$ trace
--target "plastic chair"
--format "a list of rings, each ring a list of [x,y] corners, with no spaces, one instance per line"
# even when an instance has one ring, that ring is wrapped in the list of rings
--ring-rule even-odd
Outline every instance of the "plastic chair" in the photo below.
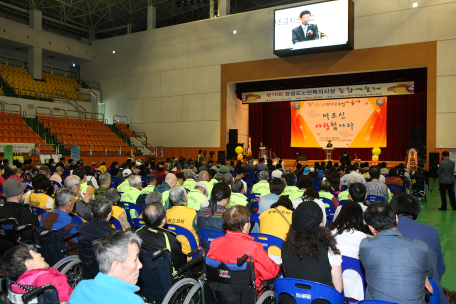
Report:
[[[316,299],[322,299],[327,301],[333,304],[343,304],[343,298],[341,294],[335,289],[326,285],[314,282],[304,280],[287,278],[279,278],[274,280],[273,287],[274,285],[275,303],[278,304],[279,302],[279,296],[284,293],[288,294],[294,298],[297,304],[311,303]]]
[[[360,260],[353,258],[345,256],[342,256],[342,273],[346,270],[353,270],[357,272],[360,276],[362,280],[364,293],[365,293],[366,287],[366,282],[365,277],[364,270],[360,261]]]
[[[178,235],[181,235],[185,237],[188,241],[190,245],[192,251],[199,247],[194,236],[190,231],[180,226],[175,225],[171,224],[168,224],[168,230],[172,231]],[[193,258],[196,258],[198,255],[198,253],[194,255]]]
[[[206,229],[200,229],[202,230],[198,230],[199,240],[200,238],[200,243],[201,247],[204,247],[209,248],[210,246],[210,244],[214,239],[225,236],[225,233],[219,231]],[[203,245],[202,243],[203,241],[207,243]]]
[[[147,185],[147,178],[145,176],[141,176],[142,186],[144,189]]]
[[[73,215],[73,219],[78,225],[78,226],[84,223],[83,222],[83,221],[81,217],[80,217],[76,214]]]
[[[249,202],[251,202],[252,207],[254,210],[259,208],[259,201],[261,194],[259,193],[253,193],[249,194]]]
[[[326,209],[326,213],[329,217],[329,221],[327,221],[327,224],[329,224],[329,222],[332,222],[334,218],[336,208],[335,208],[333,203],[332,200],[331,200],[327,198],[321,197],[320,200],[322,200],[326,207],[326,203],[327,204],[331,207],[327,208],[329,207],[324,208]]]
[[[137,218],[133,219],[133,222],[135,229],[138,229],[145,225],[144,220],[141,218]]]
[[[131,209],[135,210],[138,214],[138,216],[142,214],[142,210],[140,207],[133,203],[124,202],[120,202],[121,206],[125,211],[127,218],[128,221],[131,227],[134,227],[134,225],[133,221],[131,217],[130,211]]]
[[[341,200],[340,202],[339,200],[339,205],[341,206],[349,200]]]
[[[274,246],[279,247],[277,248],[281,249],[283,242],[283,240],[275,236],[267,234],[257,233],[251,233],[250,235],[255,238],[255,241],[261,243],[266,252],[268,252],[269,247]]]
[[[122,180],[119,178],[115,176],[111,176],[111,188],[118,188],[116,187],[122,183]]]
[[[53,180],[51,181],[54,188],[54,190],[60,189],[62,186],[61,184]]]
[[[378,201],[383,201],[384,203],[385,199],[383,197],[374,195],[368,195],[366,199],[368,202],[369,200],[369,204],[371,204]]]
[[[30,206],[31,209],[36,223],[37,227],[40,227],[40,220],[43,214],[47,213],[47,211],[38,207],[34,206]]]
[[[401,303],[395,302],[386,301],[378,300],[361,300],[363,301],[359,301],[358,304],[399,304]]]
[[[123,231],[123,227],[120,222],[120,221],[113,217],[111,217],[111,221],[115,228],[115,229]]]
[[[388,188],[392,194],[394,196],[402,194],[402,186],[391,184],[386,186],[388,187]]]
[[[436,283],[433,279],[429,279],[429,281],[433,289],[433,293],[430,298],[430,303],[433,304],[439,304],[440,302],[439,288]]]
[[[259,218],[260,214],[254,213],[253,212],[250,216],[250,222],[253,223],[253,222],[257,224],[259,225],[257,226],[260,226],[260,222]]]

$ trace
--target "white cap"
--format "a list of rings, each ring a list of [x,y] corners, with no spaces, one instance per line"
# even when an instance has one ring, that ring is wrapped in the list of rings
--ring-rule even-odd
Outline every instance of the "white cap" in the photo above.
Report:
[[[205,189],[205,193],[207,193],[207,186],[206,184],[202,182],[199,182],[195,184],[195,188],[198,187],[200,187]]]
[[[132,171],[129,169],[124,169],[122,173],[123,177],[126,177],[132,174]]]

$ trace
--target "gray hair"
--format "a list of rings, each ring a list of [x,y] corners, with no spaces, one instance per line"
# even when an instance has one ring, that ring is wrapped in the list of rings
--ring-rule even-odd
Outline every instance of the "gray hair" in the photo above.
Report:
[[[71,175],[67,177],[64,182],[64,186],[69,189],[72,189],[75,185],[79,185],[81,180],[78,176],[74,175]]]
[[[141,183],[141,176],[137,175],[133,175],[128,178],[128,181],[131,187],[135,187],[139,184]]]
[[[64,168],[62,166],[58,166],[56,169],[56,172],[64,172]]]
[[[348,186],[353,183],[358,183],[358,181],[355,177],[351,177],[347,180],[346,184],[347,182],[347,186]]]
[[[104,173],[99,176],[99,185],[103,185],[109,183],[110,185],[111,181],[111,175],[108,173]]]
[[[153,203],[162,203],[162,195],[161,193],[157,191],[152,191],[154,192],[150,192],[146,197],[145,201],[146,205],[149,205]]]
[[[188,164],[186,163],[184,163],[184,169],[187,169],[188,168]]]
[[[171,202],[172,202],[174,206],[185,206],[186,204],[186,189],[182,186],[178,185],[174,185],[169,191],[169,198]]]
[[[124,263],[126,258],[128,255],[128,246],[135,243],[137,244],[140,249],[142,242],[140,237],[133,232],[129,231],[123,231],[117,230],[97,240],[93,241],[93,246],[94,244],[96,258],[99,265],[99,271],[106,274],[110,271],[111,266],[113,262],[118,261],[122,264]]]
[[[105,196],[106,198],[107,199],[112,202],[113,206],[114,204],[115,206],[120,199],[120,196],[118,190],[115,188],[110,188],[112,189],[108,189]]]
[[[260,181],[261,180],[268,180],[269,178],[269,172],[267,171],[261,171],[259,174]]]
[[[102,220],[106,220],[109,214],[112,213],[112,207],[113,205],[111,201],[105,198],[101,198],[94,201],[93,201],[92,205],[92,209],[91,209],[93,216],[94,219]]]
[[[232,173],[226,173],[223,175],[222,182],[228,185],[230,185],[232,182],[234,178],[233,177],[231,174]]]
[[[234,180],[231,184],[231,188],[233,193],[241,193],[243,188],[244,188],[244,186],[241,180]]]
[[[19,168],[14,168],[13,170],[12,168],[12,173],[15,175],[19,175],[17,174],[21,173],[21,169]]]
[[[166,216],[166,210],[164,206],[160,203],[152,203],[152,204],[145,207],[143,211],[143,218],[146,225],[153,228],[160,226],[163,220]]]
[[[223,176],[223,174],[222,173],[218,173],[214,176],[214,180],[215,179],[219,182],[222,180]]]
[[[187,169],[184,173],[185,177],[192,178],[194,178],[194,173],[192,169]]]
[[[70,201],[74,201],[75,197],[75,193],[70,189],[66,188],[59,188],[55,193],[55,209],[63,209]]]

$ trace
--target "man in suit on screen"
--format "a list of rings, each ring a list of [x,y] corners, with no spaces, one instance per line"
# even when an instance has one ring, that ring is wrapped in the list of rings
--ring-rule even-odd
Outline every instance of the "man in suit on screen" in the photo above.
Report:
[[[309,24],[311,15],[310,11],[306,10],[305,10],[300,13],[300,19],[302,23],[302,24],[292,30],[292,40],[293,44],[300,42],[312,40],[319,40],[318,27],[316,24]]]

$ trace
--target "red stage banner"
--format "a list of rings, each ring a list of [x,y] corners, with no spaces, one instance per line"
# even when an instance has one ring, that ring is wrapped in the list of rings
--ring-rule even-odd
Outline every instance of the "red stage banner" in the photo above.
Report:
[[[363,148],[386,147],[387,121],[387,97],[373,97],[371,98],[343,99],[334,100],[303,101],[290,102],[291,112],[291,147],[325,147],[329,139],[335,148]]]

